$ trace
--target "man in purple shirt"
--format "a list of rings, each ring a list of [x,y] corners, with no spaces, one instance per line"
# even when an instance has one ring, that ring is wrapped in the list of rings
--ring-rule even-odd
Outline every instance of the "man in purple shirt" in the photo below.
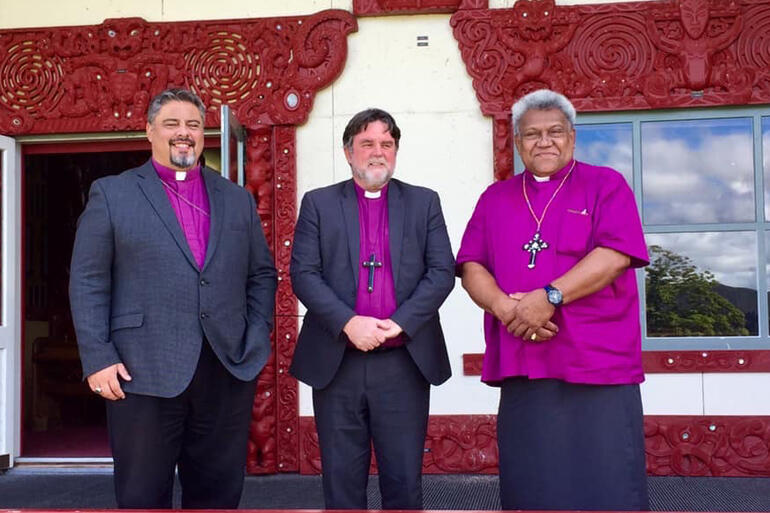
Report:
[[[646,246],[633,194],[621,175],[608,167],[598,167],[574,160],[576,110],[565,97],[547,89],[528,94],[513,105],[514,140],[526,171],[489,187],[482,195],[467,226],[457,258],[457,270],[470,297],[483,309],[486,347],[481,380],[501,388],[498,418],[501,501],[503,509],[560,510],[648,510],[642,409],[638,383],[643,381],[638,293],[634,269],[648,264]]]
[[[353,116],[343,134],[344,153],[353,173],[353,179],[308,192],[303,199],[295,231],[290,273],[294,292],[307,308],[290,371],[295,377],[313,387],[313,405],[320,446],[325,503],[328,509],[367,509],[366,489],[373,443],[377,463],[383,509],[422,509],[421,471],[429,408],[429,388],[447,381],[451,371],[437,311],[454,286],[454,261],[437,193],[392,179],[401,132],[390,114],[378,109],[369,109]]]
[[[198,163],[203,150],[205,106],[190,90],[169,89],[156,96],[149,105],[146,130],[153,156],[143,166],[93,182],[87,206],[79,220],[71,264],[70,300],[84,374],[91,389],[106,399],[108,428],[115,467],[115,489],[119,508],[171,509],[175,467],[182,486],[182,508],[237,508],[241,495],[247,451],[247,441],[257,375],[269,356],[277,275],[261,227],[253,195]]]

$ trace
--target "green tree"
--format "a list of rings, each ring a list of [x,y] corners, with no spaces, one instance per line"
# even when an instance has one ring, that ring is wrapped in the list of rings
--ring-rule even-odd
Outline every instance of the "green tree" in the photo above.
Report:
[[[745,314],[716,291],[717,282],[711,271],[700,271],[689,257],[680,255],[657,245],[651,245],[649,249],[651,262],[646,271],[646,301],[647,331],[649,336],[733,336],[750,334],[746,327]]]

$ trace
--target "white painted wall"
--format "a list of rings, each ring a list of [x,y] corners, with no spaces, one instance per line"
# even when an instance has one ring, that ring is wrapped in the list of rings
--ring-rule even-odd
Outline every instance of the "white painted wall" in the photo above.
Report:
[[[376,106],[392,112],[403,132],[395,176],[406,181],[434,188],[440,194],[453,247],[456,252],[463,231],[479,193],[492,181],[492,121],[482,116],[449,24],[449,14],[359,18],[359,30],[348,38],[349,52],[346,66],[338,80],[317,95],[309,120],[297,132],[298,193],[349,178],[350,172],[341,149],[341,134],[350,116],[367,107]],[[69,0],[64,10],[60,0],[40,0],[24,3],[17,0],[0,0],[0,28],[98,24],[106,18],[141,16],[149,21],[177,21],[197,19],[227,19],[310,14],[329,8],[352,10],[352,0],[261,0],[253,2],[238,0],[199,1],[183,0]],[[770,374],[651,374],[642,388],[645,411],[652,414],[770,414],[770,399],[756,391],[769,389]],[[430,412],[437,414],[495,413],[498,390],[481,385],[478,378],[462,376],[462,354],[482,352],[484,348],[480,311],[458,285],[441,310],[454,375],[446,384],[434,389]],[[303,415],[313,414],[309,388],[301,387],[300,410]],[[489,0],[491,8],[510,8],[515,0]],[[429,37],[428,47],[416,47],[417,35]],[[597,1],[571,0],[558,3],[597,3]]]

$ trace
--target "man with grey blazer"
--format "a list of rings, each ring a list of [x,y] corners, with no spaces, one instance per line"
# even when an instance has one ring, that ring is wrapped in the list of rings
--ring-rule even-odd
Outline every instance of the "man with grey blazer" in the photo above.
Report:
[[[422,509],[421,471],[428,418],[430,385],[439,385],[452,374],[437,311],[454,286],[454,261],[438,196],[434,191],[392,179],[401,132],[390,114],[375,108],[354,115],[343,133],[344,152],[353,173],[353,179],[309,192],[303,198],[295,233],[290,272],[294,292],[307,308],[290,371],[295,377],[313,387],[313,405],[320,447],[325,502],[328,509],[367,509],[366,490],[372,443],[376,454],[383,509]]]
[[[91,389],[105,398],[111,447],[115,464],[115,489],[119,508],[171,509],[175,466],[182,484],[182,508],[237,508],[241,495],[256,377],[269,357],[276,282],[276,273],[251,193],[197,163],[203,150],[205,107],[197,96],[186,90],[170,89],[153,98],[148,110],[147,135],[152,147],[152,158],[142,166],[94,181],[85,210],[79,219],[71,266],[70,300],[84,374]]]

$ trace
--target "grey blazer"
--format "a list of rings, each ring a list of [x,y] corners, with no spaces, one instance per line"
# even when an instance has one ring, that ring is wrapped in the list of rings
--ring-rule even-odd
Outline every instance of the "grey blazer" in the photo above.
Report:
[[[301,328],[290,371],[298,379],[316,388],[324,388],[331,382],[342,360],[348,339],[342,330],[349,319],[353,317],[361,262],[358,207],[353,180],[343,182],[309,192],[303,198],[295,231],[290,271],[294,293],[308,309]],[[454,260],[438,196],[434,191],[392,179],[388,188],[389,243],[398,310],[390,317],[404,330],[407,350],[428,382],[437,385],[448,379],[451,373],[444,337],[439,320],[438,309],[455,285]]]
[[[70,300],[84,376],[121,361],[134,379],[122,385],[126,392],[171,398],[182,392],[193,378],[204,335],[227,369],[239,380],[253,380],[268,359],[276,288],[276,272],[261,226],[252,194],[207,168],[201,169],[210,204],[211,223],[208,247],[203,269],[199,269],[157,173],[149,161],[142,166],[93,182],[86,208],[79,220],[71,263]]]

